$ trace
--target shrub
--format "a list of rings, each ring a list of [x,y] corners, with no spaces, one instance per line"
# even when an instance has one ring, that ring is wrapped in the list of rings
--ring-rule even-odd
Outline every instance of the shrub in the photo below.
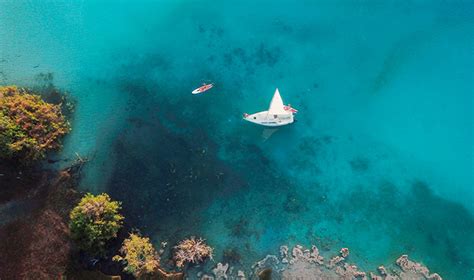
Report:
[[[143,275],[154,272],[159,266],[159,258],[157,253],[150,241],[150,239],[146,237],[141,237],[140,235],[131,233],[129,238],[125,239],[119,253],[123,256],[118,255],[114,256],[113,260],[122,262],[126,264],[123,270],[128,273],[132,274],[138,278]]]
[[[27,90],[11,86],[0,87],[0,158],[10,159],[15,158],[22,160],[34,160],[43,158],[48,150],[56,149],[61,146],[60,139],[71,130],[69,124],[65,119],[61,112],[61,106],[48,103],[42,100],[40,96],[30,93]]]
[[[122,225],[124,217],[118,213],[121,208],[120,202],[115,201],[111,201],[110,197],[106,194],[102,194],[95,196],[89,193],[84,196],[76,207],[70,212],[70,228],[72,237],[77,243],[79,248],[95,256],[103,256],[105,253],[105,246],[107,241],[116,237],[118,232]]]
[[[196,264],[203,261],[207,258],[212,258],[213,248],[212,248],[206,244],[202,238],[197,239],[194,237],[180,241],[176,247],[175,245],[175,251],[174,258],[177,267],[183,267],[185,263],[194,263]]]

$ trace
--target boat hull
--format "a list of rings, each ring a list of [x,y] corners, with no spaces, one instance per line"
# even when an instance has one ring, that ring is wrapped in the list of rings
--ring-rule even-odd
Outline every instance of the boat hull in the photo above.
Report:
[[[247,121],[260,125],[269,127],[273,127],[284,126],[290,124],[294,122],[294,119],[293,114],[289,113],[290,114],[280,115],[270,115],[269,116],[268,111],[264,111],[256,113],[250,115],[246,115],[242,118]]]

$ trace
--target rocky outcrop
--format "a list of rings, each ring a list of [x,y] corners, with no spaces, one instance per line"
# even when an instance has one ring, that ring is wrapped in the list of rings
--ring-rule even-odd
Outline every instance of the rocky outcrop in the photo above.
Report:
[[[397,272],[395,268],[391,269],[392,274],[383,266],[379,266],[376,272],[367,272],[360,270],[356,265],[346,262],[349,255],[349,248],[343,248],[339,251],[339,255],[334,256],[325,261],[319,253],[317,246],[312,246],[310,250],[298,245],[297,245],[290,250],[288,246],[280,246],[280,257],[273,255],[268,255],[263,259],[254,265],[254,272],[256,276],[266,269],[272,269],[273,272],[278,274],[281,279],[288,279],[334,280],[338,279],[343,280],[355,280],[353,279],[365,280],[443,280],[437,273],[430,273],[426,267],[418,263],[409,260],[406,255],[401,256],[396,262],[400,268]]]
[[[366,279],[366,273],[362,271],[359,271],[357,266],[355,265],[350,265],[346,263],[345,263],[341,266],[337,266],[334,271],[344,279]]]
[[[225,264],[219,263],[217,265],[212,271],[215,276],[215,279],[217,280],[221,280],[228,279],[227,272],[229,268],[229,264]]]
[[[342,248],[340,251],[340,253],[343,258],[347,258],[349,255],[349,249],[347,248]]]
[[[419,263],[409,260],[408,255],[402,255],[396,260],[396,264],[401,268],[403,272],[408,273],[412,273],[424,275],[425,279],[432,280],[442,280],[442,277],[440,276],[436,273],[431,274],[428,268],[425,266]]]

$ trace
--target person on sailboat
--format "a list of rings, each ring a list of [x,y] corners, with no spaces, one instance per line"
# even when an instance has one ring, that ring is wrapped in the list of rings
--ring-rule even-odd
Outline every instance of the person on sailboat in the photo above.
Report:
[[[284,110],[286,111],[290,111],[295,114],[299,111],[298,110],[294,108],[291,107],[291,104],[287,104],[289,105],[284,106]]]

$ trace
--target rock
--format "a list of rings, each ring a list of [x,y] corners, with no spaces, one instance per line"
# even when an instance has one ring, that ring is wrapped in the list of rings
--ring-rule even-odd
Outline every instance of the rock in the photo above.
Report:
[[[237,279],[242,280],[246,280],[245,273],[243,271],[239,270],[238,269],[237,275]]]
[[[408,259],[408,255],[401,255],[396,261],[396,263],[403,271],[408,272],[415,272],[425,274],[429,273],[429,270],[425,267],[418,263],[412,261]]]
[[[428,280],[442,280],[442,278],[439,274],[435,273],[433,274],[432,274],[425,278]]]
[[[342,248],[340,251],[341,255],[343,258],[347,258],[349,254],[349,249],[347,248]]]
[[[378,276],[374,274],[371,272],[370,273],[370,280],[383,280],[382,276]]]
[[[407,255],[401,256],[396,262],[402,271],[394,269],[392,274],[382,265],[377,268],[379,273],[368,273],[359,270],[357,266],[349,264],[345,262],[350,253],[348,248],[342,248],[337,255],[330,258],[328,262],[323,262],[323,257],[319,255],[319,251],[316,246],[312,246],[311,249],[306,249],[297,244],[291,251],[290,256],[288,246],[280,246],[280,253],[281,261],[276,256],[268,255],[262,260],[258,262],[254,266],[254,273],[262,280],[271,279],[272,277],[281,277],[281,279],[322,279],[367,280],[432,280],[443,280],[438,274],[434,273],[430,274],[429,269],[418,263],[409,260]],[[244,275],[239,279],[239,273],[236,279],[243,280]]]
[[[355,278],[360,278],[365,279],[366,277],[366,273],[358,270],[358,267],[355,265],[353,265],[345,264],[344,267],[346,270],[346,275],[349,275]]]
[[[346,259],[342,258],[344,257],[339,256],[335,256],[331,258],[328,266],[330,268],[332,268]]]
[[[281,261],[282,263],[286,263],[290,262],[288,260],[288,254],[289,250],[288,246],[284,245],[280,247],[280,256],[282,260]]]
[[[411,272],[420,274],[426,278],[426,279],[441,280],[442,280],[441,275],[440,277],[437,273],[431,274],[430,275],[429,269],[421,264],[416,262],[414,262],[408,259],[408,255],[402,255],[396,260],[396,264],[405,272]]]
[[[378,267],[378,270],[381,275],[384,276],[388,275],[388,274],[385,267],[382,265]]]
[[[229,267],[229,264],[227,264],[223,265],[222,263],[218,263],[216,267],[212,271],[216,278],[214,279],[220,280],[229,278],[227,276],[227,271]]]
[[[358,267],[355,265],[350,265],[346,263],[342,266],[338,266],[335,268],[335,272],[339,275],[345,277],[342,279],[367,279],[366,273],[358,270]],[[338,256],[336,257],[343,258],[339,256]]]
[[[337,274],[343,276],[345,275],[345,269],[343,267],[339,266],[335,268],[336,275]]]
[[[308,249],[304,249],[303,252],[303,256],[305,259],[309,259],[310,257],[310,250]]]
[[[260,268],[266,267],[269,266],[276,265],[279,263],[279,259],[274,255],[267,255],[265,258],[257,262],[253,267]]]
[[[283,257],[282,262],[282,263],[286,263],[293,264],[299,260],[303,260],[308,262],[311,263],[316,263],[322,265],[323,263],[323,257],[319,255],[319,251],[317,247],[313,245],[310,249],[305,249],[300,245],[296,245],[292,250],[292,259],[288,261],[287,257]],[[284,248],[280,248],[280,252],[282,256],[287,256],[288,248],[285,246]]]
[[[272,270],[271,268],[267,268],[263,270],[258,273],[258,278],[261,280],[271,280],[272,278]]]
[[[310,262],[317,263],[320,265],[324,264],[323,263],[324,258],[319,254],[319,252],[318,248],[314,245],[312,245],[309,260]]]
[[[303,252],[303,247],[301,245],[297,245],[293,248],[292,253],[293,258],[298,259],[302,257],[303,257],[304,253]]]

